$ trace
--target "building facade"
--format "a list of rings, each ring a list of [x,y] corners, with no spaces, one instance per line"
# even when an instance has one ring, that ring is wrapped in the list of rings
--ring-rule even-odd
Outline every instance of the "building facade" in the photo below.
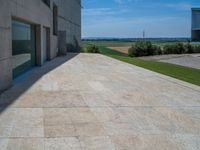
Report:
[[[200,42],[200,8],[192,8],[192,36],[191,34],[192,41],[196,41]]]
[[[79,51],[79,47],[81,40],[81,0],[0,0],[0,68],[0,92],[6,89],[11,85],[14,78],[20,75],[32,67],[38,65],[43,65],[45,62],[54,58],[58,55],[65,55],[67,51],[71,51],[75,52]]]

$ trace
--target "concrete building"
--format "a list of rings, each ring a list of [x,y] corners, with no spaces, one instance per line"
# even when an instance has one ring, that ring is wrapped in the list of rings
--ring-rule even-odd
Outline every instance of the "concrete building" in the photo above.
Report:
[[[192,41],[199,41],[200,43],[200,8],[192,8]]]
[[[11,85],[14,78],[20,75],[32,67],[38,65],[43,65],[47,61],[52,59],[58,55],[62,55],[67,53],[67,51],[78,51],[81,38],[81,0],[0,0],[0,68],[0,91],[7,89]]]

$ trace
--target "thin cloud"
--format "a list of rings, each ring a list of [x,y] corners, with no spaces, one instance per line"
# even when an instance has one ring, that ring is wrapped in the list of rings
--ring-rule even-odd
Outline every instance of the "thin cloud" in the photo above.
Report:
[[[114,0],[114,2],[120,4],[124,4],[128,2],[138,2],[143,0]]]
[[[86,16],[99,16],[112,15],[116,13],[111,9],[109,8],[92,8],[90,9],[84,9],[83,11],[83,15]]]
[[[167,3],[161,4],[161,6],[170,8],[174,9],[183,10],[187,10],[191,9],[192,5],[192,4],[186,2],[183,2],[179,3],[173,4],[175,3],[171,4],[173,3]]]

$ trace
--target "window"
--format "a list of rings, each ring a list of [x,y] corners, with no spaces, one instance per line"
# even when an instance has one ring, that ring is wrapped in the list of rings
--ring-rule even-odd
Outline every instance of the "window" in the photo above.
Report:
[[[53,34],[56,35],[58,34],[58,8],[54,3],[53,10]]]
[[[42,0],[46,5],[50,7],[50,0]]]
[[[35,29],[33,25],[22,22],[16,21],[17,20],[12,20],[12,49],[13,75],[14,78],[19,75],[23,73],[30,68],[35,65]]]

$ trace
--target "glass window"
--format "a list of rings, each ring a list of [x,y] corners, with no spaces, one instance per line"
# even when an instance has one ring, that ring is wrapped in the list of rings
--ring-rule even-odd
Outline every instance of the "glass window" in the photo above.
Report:
[[[200,20],[199,22],[200,18],[200,11],[193,11],[193,13],[192,20],[193,20],[192,24],[192,28],[196,29],[200,29]]]
[[[32,25],[17,21],[13,20],[12,23],[12,50],[13,72],[13,76],[15,77],[24,72],[32,66],[35,65],[35,33],[34,26]]]

